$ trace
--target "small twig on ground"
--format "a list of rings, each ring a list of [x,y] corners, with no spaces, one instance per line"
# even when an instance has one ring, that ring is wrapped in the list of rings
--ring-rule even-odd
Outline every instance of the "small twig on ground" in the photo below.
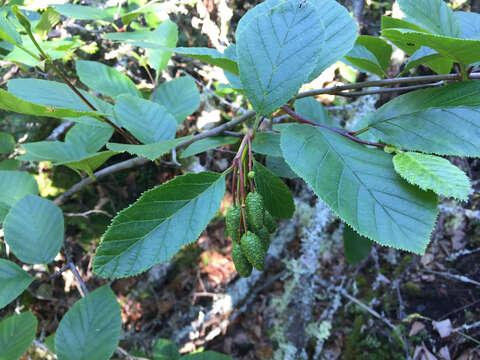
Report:
[[[65,265],[57,272],[49,276],[50,279],[53,279],[60,276],[61,274],[70,268],[69,265],[70,264],[67,264]]]
[[[33,341],[33,345],[37,348],[39,348],[46,352],[52,356],[54,356],[56,359],[56,354],[55,354],[49,350],[47,346],[42,342],[41,342],[38,340],[34,339]]]
[[[333,286],[334,286],[335,290],[337,291],[343,296],[349,300],[353,302],[365,310],[378,319],[382,321],[393,330],[395,330],[396,329],[394,325],[389,320],[382,316],[377,312],[373,309],[351,295],[344,289],[340,286],[335,286],[327,281],[322,279],[318,279],[321,285],[327,288]]]
[[[480,282],[478,282],[467,277],[462,275],[457,275],[444,272],[439,272],[431,270],[425,269],[421,271],[433,274],[442,276],[460,281],[466,283],[472,284],[478,286],[480,286]]]
[[[90,210],[82,213],[64,213],[64,216],[71,217],[87,217],[92,214],[97,213],[106,215],[108,217],[113,217],[111,214],[106,211],[102,210]]]
[[[480,321],[477,321],[477,322],[470,324],[465,324],[459,327],[453,329],[452,331],[458,332],[459,331],[468,331],[472,329],[480,327]]]
[[[69,262],[69,266],[75,277],[78,283],[77,288],[79,291],[81,296],[84,297],[89,293],[87,288],[76,267],[73,262]]]

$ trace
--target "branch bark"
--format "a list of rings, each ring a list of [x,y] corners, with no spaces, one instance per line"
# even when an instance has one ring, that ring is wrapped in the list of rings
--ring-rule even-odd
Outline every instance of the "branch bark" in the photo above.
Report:
[[[178,144],[175,149],[179,149],[187,146],[197,141],[208,137],[220,135],[225,131],[230,129],[254,116],[256,112],[252,111],[248,111],[242,115],[232,120],[213,129],[206,131]],[[116,172],[145,164],[151,160],[145,158],[137,157],[110,166],[94,173],[95,179],[99,179]],[[55,199],[54,202],[59,206],[61,205],[74,194],[94,182],[95,180],[89,177],[82,179],[79,183],[74,185],[64,193]]]

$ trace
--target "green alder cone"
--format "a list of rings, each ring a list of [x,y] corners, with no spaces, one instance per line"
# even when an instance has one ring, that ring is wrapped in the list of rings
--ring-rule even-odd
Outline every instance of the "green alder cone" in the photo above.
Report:
[[[235,266],[235,268],[238,274],[242,277],[249,277],[252,271],[252,265],[245,256],[243,252],[239,243],[234,241],[232,244],[232,259]]]
[[[263,249],[265,253],[267,252],[270,246],[271,241],[269,232],[265,225],[260,230],[255,233],[260,239],[262,243]]]
[[[264,218],[264,224],[267,229],[268,229],[269,233],[271,233],[275,232],[276,228],[276,221],[268,211],[265,211]]]
[[[265,252],[263,248],[262,240],[254,233],[248,230],[241,238],[241,249],[243,253],[248,260],[257,270],[262,271],[264,270],[264,258]]]
[[[241,213],[241,207],[234,206],[232,205],[228,210],[226,216],[226,232],[227,236],[231,236],[230,237],[234,243],[238,243],[240,239],[239,238],[239,232]]]
[[[259,231],[263,227],[265,210],[263,198],[259,193],[249,193],[245,200],[247,222],[252,228],[255,232]]]

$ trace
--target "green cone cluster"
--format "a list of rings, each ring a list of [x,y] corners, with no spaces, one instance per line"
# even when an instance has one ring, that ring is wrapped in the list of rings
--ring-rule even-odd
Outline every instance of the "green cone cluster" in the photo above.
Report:
[[[269,212],[265,210],[263,199],[259,193],[249,193],[245,200],[245,213],[248,231],[245,233],[244,228],[241,224],[242,211],[240,206],[231,206],[228,210],[226,216],[226,235],[232,239],[232,258],[236,269],[239,275],[243,277],[248,277],[251,273],[253,267],[260,271],[264,271],[264,257],[269,248],[271,240],[269,234],[274,232],[276,228],[276,224],[274,219]]]

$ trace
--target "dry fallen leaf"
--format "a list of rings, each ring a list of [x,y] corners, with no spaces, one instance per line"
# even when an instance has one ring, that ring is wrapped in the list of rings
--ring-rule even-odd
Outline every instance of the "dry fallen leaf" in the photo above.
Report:
[[[425,329],[425,325],[422,323],[418,321],[415,321],[412,325],[411,329],[409,333],[409,337],[417,335],[420,332],[424,329]]]
[[[443,338],[447,337],[451,334],[452,330],[452,325],[450,320],[448,319],[445,320],[437,322],[432,322],[433,327],[438,331],[439,335]]]

